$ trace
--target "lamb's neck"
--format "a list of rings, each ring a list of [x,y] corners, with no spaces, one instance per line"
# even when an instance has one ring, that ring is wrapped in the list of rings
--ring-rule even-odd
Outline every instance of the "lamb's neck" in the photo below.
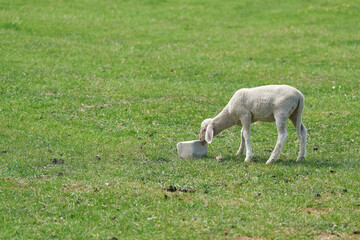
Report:
[[[214,133],[214,135],[217,135],[222,131],[234,125],[235,125],[235,123],[232,118],[227,108],[225,108],[213,119]]]

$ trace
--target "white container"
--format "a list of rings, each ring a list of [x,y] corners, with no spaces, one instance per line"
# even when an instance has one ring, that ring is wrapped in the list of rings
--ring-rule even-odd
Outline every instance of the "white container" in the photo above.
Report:
[[[200,158],[206,155],[207,151],[207,144],[203,145],[201,141],[199,140],[195,140],[191,141],[179,142],[177,145],[177,151],[181,159],[182,158]]]

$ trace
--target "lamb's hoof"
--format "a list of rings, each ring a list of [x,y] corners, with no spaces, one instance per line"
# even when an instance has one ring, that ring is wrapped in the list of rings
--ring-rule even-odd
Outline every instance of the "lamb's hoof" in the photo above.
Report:
[[[251,162],[251,158],[246,158],[244,162],[246,163],[250,163]]]
[[[296,161],[296,162],[300,162],[305,158],[303,157],[298,157]]]
[[[243,151],[239,151],[241,150],[237,151],[236,155],[238,156],[243,154],[245,152]]]
[[[275,159],[269,159],[266,163],[266,165],[270,165],[275,162]]]

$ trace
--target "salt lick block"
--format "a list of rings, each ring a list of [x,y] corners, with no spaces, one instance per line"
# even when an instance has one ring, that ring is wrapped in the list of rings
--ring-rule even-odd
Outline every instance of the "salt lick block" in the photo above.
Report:
[[[197,140],[195,140],[191,141],[179,142],[177,145],[177,151],[181,159],[182,158],[200,158],[206,155],[207,151],[207,144],[203,145],[201,141]]]

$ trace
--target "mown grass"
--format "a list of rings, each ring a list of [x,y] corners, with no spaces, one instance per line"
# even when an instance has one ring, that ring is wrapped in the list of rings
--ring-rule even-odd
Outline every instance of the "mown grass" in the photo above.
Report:
[[[359,122],[360,53],[359,2],[321,1],[175,1],[171,0],[107,1],[80,0],[76,1],[17,1],[0,1],[0,238],[7,239],[73,238],[80,239],[96,238],[101,239],[234,239],[244,237],[279,239],[355,238],[360,227]],[[289,123],[289,137],[280,159],[272,166],[264,166],[277,137],[274,123],[259,123],[252,126],[252,144],[255,156],[252,164],[243,164],[244,157],[234,157],[240,142],[240,128],[235,127],[225,131],[209,145],[207,158],[193,160],[177,158],[176,142],[197,138],[201,121],[218,113],[237,89],[266,84],[289,84],[301,90],[306,99],[303,121],[308,130],[308,155],[303,163],[295,163],[299,146],[294,127]],[[166,190],[170,185],[186,191],[170,192]],[[225,159],[220,163],[214,159],[220,154]]]

